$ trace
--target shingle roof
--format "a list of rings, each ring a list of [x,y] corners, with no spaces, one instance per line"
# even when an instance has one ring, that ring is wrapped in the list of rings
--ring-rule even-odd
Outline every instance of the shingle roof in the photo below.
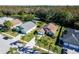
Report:
[[[20,26],[24,29],[21,30],[25,31],[28,31],[34,27],[36,26],[36,24],[30,21],[28,22],[26,22]]]
[[[44,27],[48,28],[51,32],[55,33],[58,28],[58,26],[54,23],[50,23],[46,26]]]
[[[63,41],[71,44],[78,45],[79,47],[79,30],[71,29],[68,28],[67,30],[67,34],[63,34],[63,38],[62,36],[63,40],[62,38]]]
[[[22,24],[22,22],[18,19],[13,19],[15,20],[11,20],[11,21],[14,27],[15,26],[18,24]]]

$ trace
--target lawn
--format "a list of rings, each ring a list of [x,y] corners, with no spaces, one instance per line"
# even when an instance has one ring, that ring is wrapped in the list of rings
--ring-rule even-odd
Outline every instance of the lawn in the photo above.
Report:
[[[9,54],[19,54],[19,52],[17,52],[17,48],[10,48],[8,52],[6,53]]]
[[[39,39],[36,39],[36,45],[41,47],[47,49],[56,53],[60,53],[61,52],[61,48],[59,46],[55,45],[57,36],[58,35],[60,26],[58,26],[58,30],[56,32],[54,36],[55,36],[55,38],[51,37],[50,37],[46,35]]]
[[[39,28],[43,26],[43,25],[47,23],[40,21],[37,22],[37,27],[39,27]]]
[[[48,54],[48,52],[37,48],[35,47],[32,49],[40,52],[40,54]]]
[[[7,31],[3,33],[5,33],[15,37],[19,34],[18,33],[14,31],[10,30]]]
[[[34,36],[34,31],[36,30],[32,31],[32,32],[27,34],[24,36],[22,36],[21,40],[23,40],[29,42]]]

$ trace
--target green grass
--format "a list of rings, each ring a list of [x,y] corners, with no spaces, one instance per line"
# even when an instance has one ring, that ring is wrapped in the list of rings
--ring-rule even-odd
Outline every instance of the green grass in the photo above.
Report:
[[[58,29],[55,34],[54,33],[55,38],[50,37],[46,35],[39,39],[36,39],[36,43],[37,41],[36,45],[41,47],[47,49],[56,53],[60,53],[61,52],[61,48],[59,46],[55,45],[57,36],[58,35],[60,26],[58,26]]]
[[[55,40],[50,37],[46,36],[45,36],[40,39],[38,39],[36,45],[49,50],[52,51],[56,52],[54,53],[59,53],[60,48],[59,50],[58,46],[55,45]]]
[[[34,37],[34,31],[32,31],[32,32],[27,34],[20,39],[28,42]]]
[[[35,47],[34,46],[33,50],[36,50],[40,52],[40,54],[48,54],[48,52],[37,48]]]
[[[45,23],[46,22],[39,21],[38,23],[37,21],[37,25],[39,28],[42,27]]]
[[[15,37],[19,34],[18,33],[11,30],[7,30],[9,31],[3,32],[5,33]]]
[[[58,26],[58,30],[56,31],[55,35],[57,38],[59,31],[60,27],[61,26],[57,25]]]
[[[19,54],[19,52],[17,52],[17,48],[10,48],[8,52],[6,53],[9,54]]]

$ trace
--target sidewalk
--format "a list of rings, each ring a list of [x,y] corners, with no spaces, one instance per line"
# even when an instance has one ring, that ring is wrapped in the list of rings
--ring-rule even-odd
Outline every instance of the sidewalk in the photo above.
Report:
[[[55,53],[44,48],[34,45],[34,46],[32,44],[32,46],[37,48],[45,51],[50,53],[51,54]],[[20,40],[20,41],[25,43],[28,44],[31,42],[25,42],[27,41]]]
[[[10,37],[15,38],[15,37],[6,33],[2,33],[2,34]]]
[[[37,46],[35,46],[35,47],[48,52],[51,54],[53,54],[53,52],[41,47]]]

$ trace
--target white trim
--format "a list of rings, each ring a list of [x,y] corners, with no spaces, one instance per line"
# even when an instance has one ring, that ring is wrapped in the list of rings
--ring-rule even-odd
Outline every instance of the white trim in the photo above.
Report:
[[[27,35],[29,33],[36,28],[36,26],[34,26],[34,27],[27,31],[26,32]]]
[[[19,26],[23,23],[18,23],[20,24],[17,24],[11,27],[11,29],[17,27],[15,26]]]

